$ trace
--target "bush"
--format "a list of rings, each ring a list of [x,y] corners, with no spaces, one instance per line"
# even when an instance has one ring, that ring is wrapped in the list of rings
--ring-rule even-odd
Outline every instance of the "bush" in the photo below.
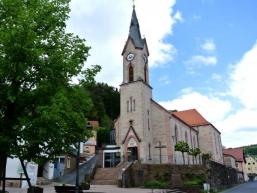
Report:
[[[144,183],[144,187],[147,188],[156,189],[160,189],[167,188],[168,187],[168,183],[163,181],[155,180],[151,180],[153,181],[146,182]]]

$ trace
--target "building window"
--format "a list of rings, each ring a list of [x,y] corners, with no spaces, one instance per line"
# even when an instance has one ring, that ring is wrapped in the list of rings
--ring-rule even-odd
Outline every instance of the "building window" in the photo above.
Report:
[[[136,110],[136,106],[135,99],[133,101],[133,110],[135,111]]]
[[[130,112],[132,112],[132,97],[130,97]]]
[[[151,160],[151,144],[149,142],[148,146],[149,152],[149,160]]]
[[[196,145],[195,136],[193,136],[193,148],[196,148]]]
[[[146,79],[144,79],[146,83],[147,81],[147,66],[145,64],[144,69],[144,78]]]
[[[175,126],[175,145],[177,143],[178,139],[178,130],[176,124]]]
[[[189,143],[188,142],[188,138],[187,131],[185,131],[185,142]]]
[[[129,66],[129,82],[132,82],[134,78],[133,77],[133,68],[131,64]]]
[[[149,111],[150,110],[147,111],[148,117],[148,121],[147,119],[148,123],[148,130],[150,130],[149,117],[149,113],[150,115]]]
[[[127,101],[127,112],[129,112],[129,101]]]
[[[69,169],[71,164],[71,160],[69,156],[67,159],[66,166],[66,168]]]

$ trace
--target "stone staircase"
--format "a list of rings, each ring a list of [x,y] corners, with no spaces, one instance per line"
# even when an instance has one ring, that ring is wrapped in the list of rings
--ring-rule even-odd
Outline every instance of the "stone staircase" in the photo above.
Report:
[[[120,167],[117,167],[113,168],[97,168],[96,172],[94,176],[94,180],[90,183],[92,184],[99,185],[118,185],[118,176],[121,168]]]

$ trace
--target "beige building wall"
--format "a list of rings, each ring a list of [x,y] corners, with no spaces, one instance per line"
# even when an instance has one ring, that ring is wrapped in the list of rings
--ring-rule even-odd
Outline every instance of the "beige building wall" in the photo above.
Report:
[[[246,163],[244,164],[244,168],[247,174],[257,174],[257,160],[253,157],[246,157]]]
[[[224,159],[224,164],[228,167],[235,168],[236,170],[236,162],[235,158],[229,155],[223,155]]]
[[[172,134],[171,139],[173,142],[172,150],[174,151],[174,155],[173,162],[175,164],[183,164],[183,160],[182,153],[177,151],[175,151],[175,147],[176,141],[184,141],[188,143],[190,149],[191,148],[198,148],[198,139],[197,132],[196,130],[191,128],[176,118],[172,116],[170,120],[170,126],[171,132]],[[185,164],[199,164],[199,156],[195,159],[191,156],[186,153],[185,154]],[[175,133],[175,132],[175,128],[177,128],[177,137]],[[186,140],[186,136],[187,134],[187,138]]]
[[[203,126],[199,126],[195,127],[199,132],[199,146],[202,152],[202,153],[207,154],[208,152],[211,156],[211,159],[216,162],[223,164],[223,156],[221,139],[220,134],[212,125],[205,125]]]
[[[153,163],[157,163],[156,164],[160,163],[160,149],[155,147],[157,147],[160,145],[160,141],[162,146],[166,146],[163,148],[161,148],[161,159],[162,163],[172,163],[173,159],[172,147],[171,136],[171,132],[169,122],[170,116],[171,116],[169,112],[164,109],[159,105],[153,101],[152,101],[151,105],[152,119],[152,128],[151,126],[152,131],[152,135],[153,145],[152,149],[153,155]]]

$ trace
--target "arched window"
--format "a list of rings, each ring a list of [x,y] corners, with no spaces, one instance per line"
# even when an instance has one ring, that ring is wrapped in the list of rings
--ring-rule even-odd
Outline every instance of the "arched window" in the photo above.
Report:
[[[133,72],[133,68],[131,64],[129,66],[129,82],[132,82],[134,79]]]
[[[175,145],[177,143],[178,139],[178,130],[176,124],[175,126]]]
[[[145,63],[144,70],[144,81],[147,82],[147,65]]]
[[[196,145],[195,136],[193,136],[193,148],[196,148]]]
[[[187,131],[185,131],[185,142],[189,143],[188,142],[188,138]]]

